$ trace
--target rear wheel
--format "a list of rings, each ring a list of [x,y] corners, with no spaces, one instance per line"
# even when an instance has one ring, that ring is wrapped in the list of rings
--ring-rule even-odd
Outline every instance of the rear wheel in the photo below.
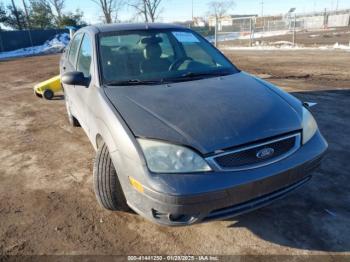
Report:
[[[99,203],[103,208],[114,211],[130,211],[130,208],[128,206],[122,189],[114,166],[110,157],[109,152],[107,146],[103,143],[99,148],[96,154],[93,170],[94,189],[95,191],[96,197]]]
[[[43,97],[47,100],[52,100],[52,99],[54,96],[54,92],[52,90],[48,89],[46,89],[43,93]]]

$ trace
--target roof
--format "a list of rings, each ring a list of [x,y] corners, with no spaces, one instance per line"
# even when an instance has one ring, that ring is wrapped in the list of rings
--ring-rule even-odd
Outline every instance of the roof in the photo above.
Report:
[[[186,27],[184,27],[179,25],[163,23],[120,23],[116,24],[99,24],[90,26],[83,28],[86,30],[91,30],[95,31],[98,30],[98,31],[103,33],[108,32],[125,31],[132,30],[136,30],[157,29],[182,29]]]

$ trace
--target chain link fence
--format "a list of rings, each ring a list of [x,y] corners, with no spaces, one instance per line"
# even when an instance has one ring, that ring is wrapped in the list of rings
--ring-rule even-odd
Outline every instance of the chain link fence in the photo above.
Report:
[[[293,33],[293,43],[295,45],[296,33],[302,31],[308,31],[338,27],[346,27],[350,26],[350,10],[342,10],[342,11],[311,13],[301,14],[289,13],[285,15],[260,17],[256,16],[234,18],[234,16],[226,18],[224,22],[218,21],[216,37],[212,35],[207,38],[214,43],[216,38],[218,42],[225,41],[244,40],[249,39],[252,46],[254,39],[264,37]],[[215,30],[215,24],[214,26],[214,32]]]

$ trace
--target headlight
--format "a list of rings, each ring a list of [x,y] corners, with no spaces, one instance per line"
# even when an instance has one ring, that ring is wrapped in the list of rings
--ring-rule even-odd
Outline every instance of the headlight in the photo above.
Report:
[[[138,139],[139,144],[140,144],[146,159],[148,167],[152,172],[159,173],[185,173],[202,172],[211,171],[211,169],[204,159],[190,149],[184,147],[166,143],[152,140]]]
[[[317,124],[314,118],[311,113],[307,109],[303,107],[303,118],[302,122],[303,132],[303,144],[307,143],[314,135],[316,132],[318,128]]]

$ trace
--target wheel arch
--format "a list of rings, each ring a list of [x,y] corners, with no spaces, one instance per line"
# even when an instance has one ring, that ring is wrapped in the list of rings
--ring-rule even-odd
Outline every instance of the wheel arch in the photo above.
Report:
[[[94,134],[92,134],[92,139],[93,145],[96,151],[98,150],[100,146],[101,146],[105,143],[107,147],[111,153],[115,151],[117,149],[116,142],[113,138],[113,137],[111,133],[107,127],[102,121],[96,120],[97,124],[93,129],[95,130]]]

